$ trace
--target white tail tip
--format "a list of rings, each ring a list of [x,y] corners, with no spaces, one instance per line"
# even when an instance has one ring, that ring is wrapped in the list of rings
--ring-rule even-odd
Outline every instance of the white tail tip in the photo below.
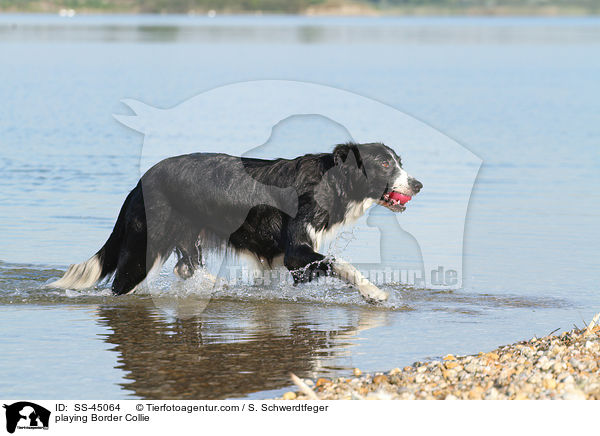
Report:
[[[87,261],[79,264],[75,264],[70,266],[62,278],[47,285],[48,287],[52,287],[66,289],[72,289],[79,290],[91,287],[100,279],[102,268],[97,254],[95,255]]]

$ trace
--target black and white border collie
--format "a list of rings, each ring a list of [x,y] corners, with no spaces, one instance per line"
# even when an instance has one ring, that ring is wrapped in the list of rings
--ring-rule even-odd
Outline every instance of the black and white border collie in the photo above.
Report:
[[[197,153],[164,159],[146,172],[125,200],[112,233],[102,248],[86,262],[71,266],[63,277],[48,286],[83,290],[113,275],[112,290],[117,295],[128,293],[144,280],[151,269],[159,267],[174,251],[178,258],[174,271],[181,279],[189,278],[202,263],[202,250],[223,247],[236,253],[251,254],[264,265],[272,266],[281,261],[291,273],[295,283],[307,282],[320,275],[333,275],[355,286],[366,299],[380,301],[387,299],[388,295],[364,278],[358,270],[343,260],[324,256],[317,252],[322,238],[341,226],[357,220],[375,202],[395,212],[404,212],[406,202],[422,188],[422,184],[407,174],[398,155],[390,148],[380,143],[359,144],[349,143],[336,146],[332,153],[309,154],[293,159],[267,160],[237,157],[215,153]]]

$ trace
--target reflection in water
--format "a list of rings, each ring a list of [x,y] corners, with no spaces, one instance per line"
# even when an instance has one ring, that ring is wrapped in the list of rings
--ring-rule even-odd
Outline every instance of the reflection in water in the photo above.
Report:
[[[149,299],[138,300],[122,305],[101,306],[98,313],[101,322],[112,331],[105,339],[119,354],[119,368],[127,372],[126,378],[132,382],[123,384],[123,388],[144,399],[219,399],[244,396],[253,392],[283,388],[290,385],[290,371],[301,377],[311,377],[315,371],[325,372],[340,368],[331,365],[339,358],[348,354],[346,350],[352,343],[352,338],[361,330],[383,324],[387,313],[365,309],[355,312],[357,319],[344,321],[344,325],[329,327],[310,323],[307,316],[299,316],[298,304],[286,311],[285,305],[251,305],[238,302],[213,301],[202,315],[185,319],[167,315],[157,309]],[[307,307],[306,311],[315,311],[315,307]]]

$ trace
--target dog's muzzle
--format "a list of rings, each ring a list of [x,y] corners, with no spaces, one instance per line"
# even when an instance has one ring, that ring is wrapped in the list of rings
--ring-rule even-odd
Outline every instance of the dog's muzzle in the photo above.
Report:
[[[392,190],[384,193],[378,203],[394,212],[403,212],[406,208],[405,204],[411,200],[412,196],[404,194],[400,192]]]
[[[408,182],[410,188],[408,189],[394,187],[384,193],[378,202],[382,206],[386,207],[394,212],[402,212],[406,209],[406,205],[412,198],[415,195],[420,191],[423,185],[417,180],[411,178]]]

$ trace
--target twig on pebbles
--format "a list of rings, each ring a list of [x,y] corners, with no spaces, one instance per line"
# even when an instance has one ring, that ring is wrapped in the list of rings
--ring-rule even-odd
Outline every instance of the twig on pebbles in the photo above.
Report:
[[[302,380],[293,373],[290,373],[290,376],[293,382],[298,388],[299,390],[312,400],[319,400],[319,399],[315,392]]]
[[[551,335],[561,329],[559,328],[561,327],[557,328],[550,332],[547,336],[551,336]]]
[[[590,322],[584,334],[584,335],[588,335],[593,332],[592,331],[597,324],[598,326],[598,324],[600,320],[600,312],[596,314]]]

